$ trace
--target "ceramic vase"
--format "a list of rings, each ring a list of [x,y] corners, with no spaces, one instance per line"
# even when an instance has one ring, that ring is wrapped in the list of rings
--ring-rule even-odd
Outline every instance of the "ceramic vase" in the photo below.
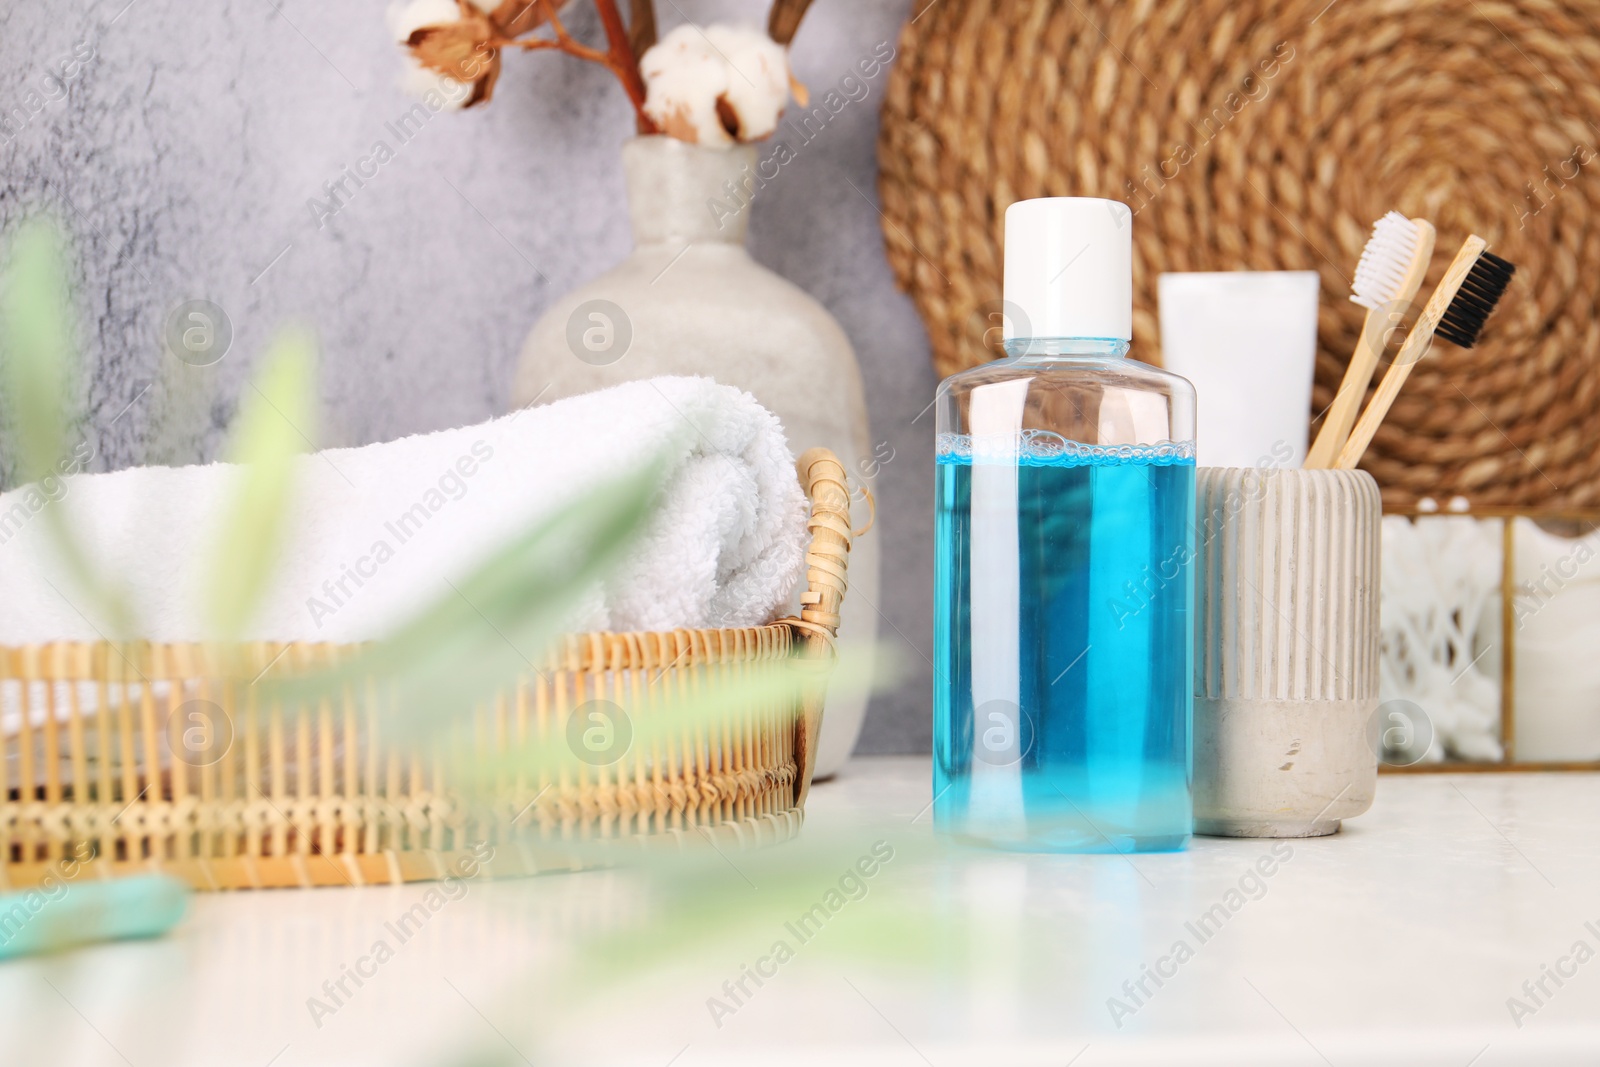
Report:
[[[868,423],[859,367],[848,339],[832,316],[806,292],[755,262],[744,248],[757,147],[705,148],[663,136],[641,136],[624,143],[622,153],[635,249],[622,263],[553,303],[531,330],[520,356],[513,397],[517,406],[579,394],[629,381],[664,375],[704,375],[749,392],[780,418],[795,453],[817,445],[834,450],[854,479],[871,472]],[[839,639],[867,646],[875,638],[879,579],[877,538],[869,533],[852,548]],[[826,699],[815,776],[832,775],[845,762],[859,734],[867,700],[866,693],[836,693]]]
[[[1381,503],[1377,483],[1363,471],[1314,469],[1199,468],[1196,484],[1196,642],[1194,696],[1194,783],[1196,832],[1215,836],[1306,837],[1335,833],[1343,820],[1368,810],[1374,795],[1379,752],[1372,733],[1378,708]]]

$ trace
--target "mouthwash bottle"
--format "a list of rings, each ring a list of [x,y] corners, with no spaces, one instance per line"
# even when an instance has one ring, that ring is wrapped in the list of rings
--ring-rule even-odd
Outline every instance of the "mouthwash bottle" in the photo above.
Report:
[[[1048,197],[1014,203],[1005,217],[1004,358],[946,378],[937,398],[934,810],[939,831],[1000,848],[1066,852],[1157,851],[1183,848],[1192,834],[1191,719],[1195,393],[1187,380],[1128,358],[1132,312],[1131,211],[1119,201]]]

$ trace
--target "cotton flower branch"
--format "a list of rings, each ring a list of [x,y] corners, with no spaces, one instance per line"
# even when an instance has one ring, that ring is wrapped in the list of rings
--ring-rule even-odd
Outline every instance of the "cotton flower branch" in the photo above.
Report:
[[[629,0],[629,19],[625,23],[616,0],[592,0],[607,41],[604,49],[579,41],[565,26],[559,11],[569,0],[502,0],[491,9],[491,0],[409,0],[391,11],[391,28],[409,53],[412,87],[422,93],[437,92],[447,106],[471,107],[490,100],[500,73],[503,50],[556,51],[605,67],[618,79],[634,108],[639,133],[663,132],[691,143],[723,145],[766,138],[773,130],[791,91],[804,104],[804,88],[790,74],[786,48],[812,0],[775,0],[768,19],[768,33],[725,26],[679,26],[658,43],[653,0]]]
[[[577,58],[597,63],[607,68],[618,78],[635,109],[640,133],[656,133],[656,125],[644,109],[645,91],[627,29],[614,0],[593,0],[607,38],[608,48],[602,51],[583,44],[572,37],[560,19],[554,0],[534,0],[554,33],[554,37],[504,38],[498,43],[500,47],[516,47],[530,51],[544,49],[558,50]]]

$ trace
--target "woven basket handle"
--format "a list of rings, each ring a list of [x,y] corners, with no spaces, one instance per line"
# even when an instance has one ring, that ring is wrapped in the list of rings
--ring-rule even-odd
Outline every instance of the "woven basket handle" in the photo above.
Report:
[[[803,713],[796,721],[796,753],[800,771],[796,783],[796,804],[804,805],[813,772],[827,683],[834,656],[833,640],[840,624],[840,609],[847,587],[847,566],[852,537],[849,491],[846,470],[833,451],[815,447],[800,455],[796,465],[799,479],[812,504],[808,525],[812,537],[805,557],[807,585],[801,596],[801,618],[786,620],[796,632],[803,658],[817,665],[817,681],[803,697]]]
[[[811,501],[811,511],[808,523],[812,538],[805,557],[807,586],[801,597],[801,620],[825,630],[828,638],[836,636],[840,621],[840,607],[847,588],[847,566],[852,537],[849,490],[845,468],[832,451],[814,447],[801,455],[796,464],[801,483]]]

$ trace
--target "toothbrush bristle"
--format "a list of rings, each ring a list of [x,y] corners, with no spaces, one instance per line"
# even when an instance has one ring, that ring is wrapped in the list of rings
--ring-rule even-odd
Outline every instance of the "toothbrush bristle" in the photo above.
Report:
[[[1464,348],[1473,347],[1487,319],[1506,290],[1516,269],[1516,265],[1485,251],[1473,265],[1457,294],[1441,317],[1435,334]]]
[[[1421,228],[1411,220],[1397,211],[1390,211],[1376,222],[1356,268],[1350,299],[1363,307],[1375,309],[1397,297],[1418,246]]]

